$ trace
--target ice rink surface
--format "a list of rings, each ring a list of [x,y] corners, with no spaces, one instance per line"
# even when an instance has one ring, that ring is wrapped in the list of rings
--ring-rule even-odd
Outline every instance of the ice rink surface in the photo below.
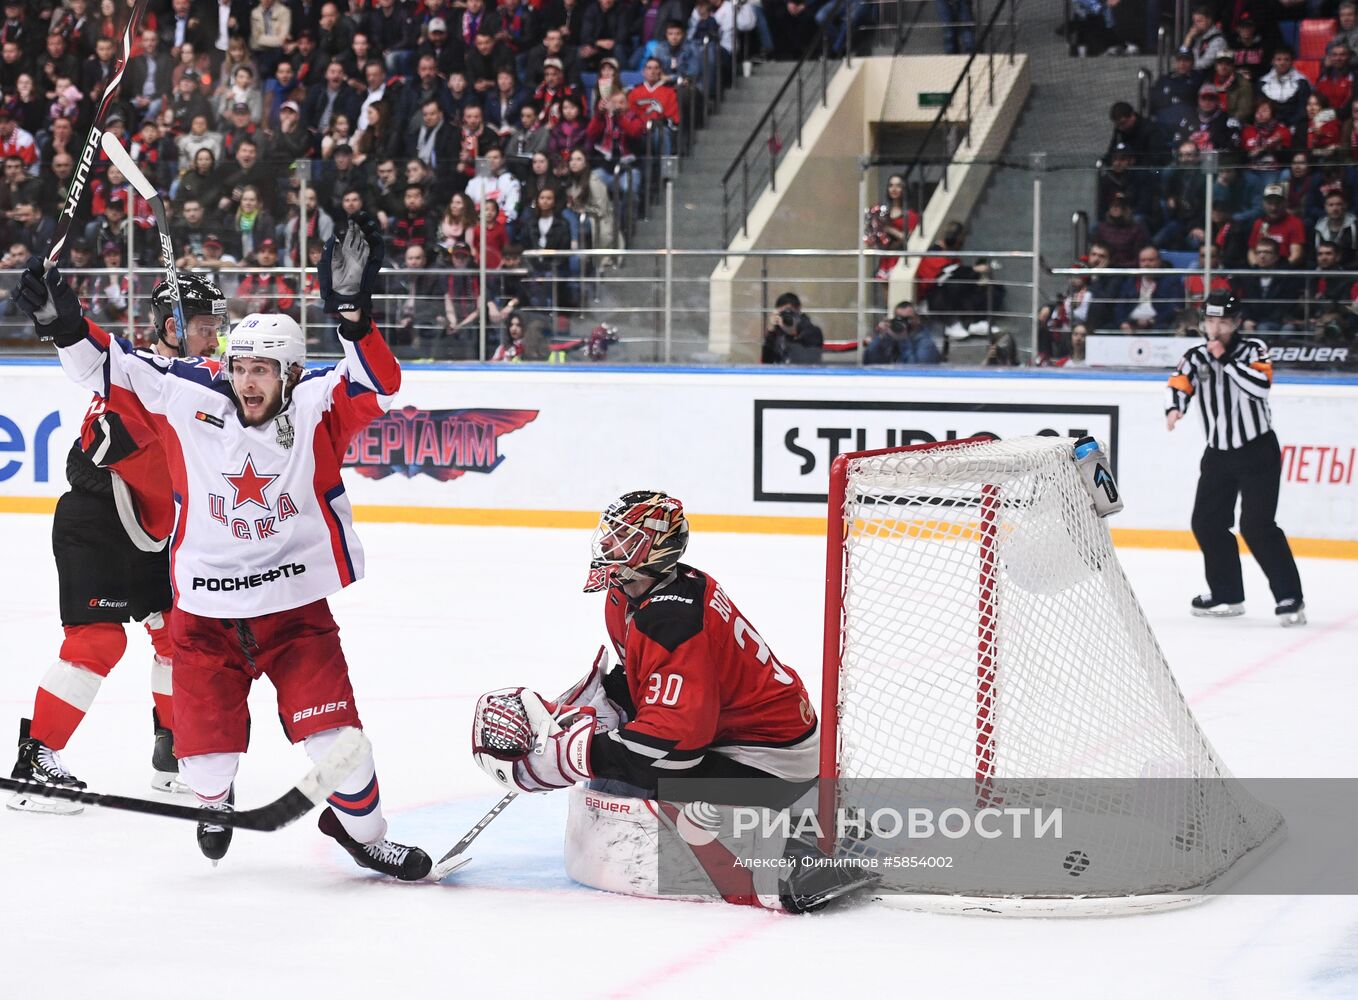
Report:
[[[520,798],[472,846],[473,862],[445,884],[399,885],[369,876],[315,829],[315,814],[276,834],[239,833],[220,868],[201,858],[189,823],[88,809],[74,818],[0,811],[0,997],[138,998],[227,996],[244,998],[565,997],[968,997],[979,993],[1045,997],[1358,997],[1358,898],[1335,896],[1229,896],[1187,910],[1112,919],[1009,919],[908,913],[869,906],[799,918],[719,904],[641,901],[594,892],[567,881],[560,856],[566,799],[561,794]],[[587,564],[588,532],[359,524],[367,554],[368,578],[333,599],[365,727],[372,739],[392,838],[442,854],[499,798],[468,755],[469,715],[477,694],[519,682],[553,695],[583,672],[603,636],[601,596],[580,593]],[[1119,553],[1199,722],[1237,776],[1358,777],[1352,708],[1358,701],[1358,570],[1351,561],[1303,561],[1310,626],[1279,629],[1261,575],[1248,564],[1248,617],[1228,622],[1200,621],[1186,615],[1187,599],[1202,588],[1197,553],[1124,550]],[[815,538],[697,534],[687,560],[715,575],[783,660],[818,689],[824,544]],[[47,516],[0,515],[0,551],[6,553],[0,612],[5,632],[0,717],[6,747],[61,639]],[[139,629],[63,758],[95,790],[149,796],[150,645]],[[242,808],[273,799],[307,770],[305,755],[281,737],[268,683],[259,683],[251,700],[255,732],[236,787]]]

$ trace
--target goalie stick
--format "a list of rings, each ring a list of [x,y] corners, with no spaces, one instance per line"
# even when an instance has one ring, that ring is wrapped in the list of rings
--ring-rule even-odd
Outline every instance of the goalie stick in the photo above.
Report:
[[[114,166],[120,170],[138,193],[148,202],[155,218],[160,242],[160,253],[170,291],[177,334],[176,338],[178,352],[181,357],[185,355],[187,339],[187,331],[181,305],[174,250],[163,200],[158,190],[145,176],[126,149],[114,134],[105,132],[101,140],[102,148]],[[127,212],[131,217],[131,205]]]
[[[206,821],[214,824],[262,832],[273,832],[290,824],[324,801],[353,770],[370,749],[370,742],[360,729],[350,729],[338,738],[327,755],[293,787],[272,802],[260,807],[228,813],[194,806],[108,794],[0,777],[0,788],[36,796],[66,800],[111,809],[192,821]]]
[[[63,250],[85,189],[104,133],[102,125],[118,91],[130,56],[132,35],[135,24],[143,16],[148,0],[134,0],[120,40],[120,50],[116,59],[114,72],[109,78],[93,115],[89,132],[82,147],[67,195],[65,206],[57,217],[52,239],[45,258],[47,269],[57,262]]]
[[[470,861],[471,857],[461,857],[462,853],[491,822],[513,801],[518,797],[519,792],[511,792],[506,795],[434,865],[428,877],[430,881],[438,882]]]

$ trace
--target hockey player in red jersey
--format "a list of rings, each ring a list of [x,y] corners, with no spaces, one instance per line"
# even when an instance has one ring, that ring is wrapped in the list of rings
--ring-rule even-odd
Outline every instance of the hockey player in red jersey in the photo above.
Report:
[[[605,676],[602,655],[584,679],[550,704],[526,689],[521,696],[525,704],[540,702],[562,717],[578,716],[550,738],[547,750],[505,760],[474,746],[479,765],[507,786],[530,792],[558,789],[596,777],[620,781],[654,796],[658,780],[667,777],[779,779],[793,797],[818,775],[818,723],[807,692],[796,672],[783,665],[713,577],[679,561],[687,545],[688,527],[681,502],[663,493],[641,490],[624,495],[604,512],[595,535],[586,592],[606,591],[605,620],[609,637],[621,663]],[[487,707],[501,692],[484,697],[477,716],[499,710]]]
[[[181,790],[173,750],[169,563],[166,542],[173,526],[172,490],[164,452],[155,429],[143,420],[140,407],[125,407],[96,392],[85,415],[80,436],[67,456],[68,492],[59,499],[53,521],[53,548],[58,571],[61,619],[65,636],[57,660],[46,670],[36,694],[32,718],[20,721],[18,758],[11,776],[44,784],[85,787],[66,767],[60,756],[94,700],[101,683],[123,656],[127,642],[123,622],[142,621],[154,645],[151,679],[155,741],[152,758],[154,788],[161,791]],[[152,291],[153,353],[166,358],[214,355],[226,318],[227,300],[219,288],[205,276],[180,271],[178,279],[187,335],[181,339],[173,313],[170,285],[163,279]],[[11,798],[9,808],[56,813],[80,813],[80,803],[20,793]]]
[[[19,305],[58,346],[63,367],[72,379],[130,407],[139,406],[165,446],[176,510],[170,557],[174,598],[176,748],[181,776],[207,808],[229,814],[240,755],[247,749],[249,726],[247,696],[254,678],[269,676],[286,736],[319,762],[346,728],[361,726],[344,657],[326,597],[363,576],[363,555],[340,474],[341,459],[352,437],[389,408],[401,379],[400,367],[369,315],[384,251],[380,227],[364,212],[338,224],[317,270],[324,310],[337,315],[344,360],[330,369],[306,371],[304,339],[297,324],[284,314],[256,314],[243,318],[229,334],[225,364],[204,359],[172,360],[142,356],[83,317],[78,300],[57,274],[32,257],[17,290]],[[387,840],[374,763],[370,753],[329,798],[319,826],[363,866],[403,880],[421,879],[432,867],[426,852]],[[233,829],[228,821],[198,824],[199,849],[215,863],[226,854]]]

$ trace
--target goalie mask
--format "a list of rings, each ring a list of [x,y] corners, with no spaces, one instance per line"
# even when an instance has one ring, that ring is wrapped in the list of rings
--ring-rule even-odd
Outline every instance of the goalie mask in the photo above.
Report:
[[[181,269],[177,274],[180,302],[186,326],[194,327],[193,319],[200,316],[211,317],[218,338],[227,331],[227,300],[219,286],[206,276]],[[152,334],[153,341],[166,341],[166,322],[174,316],[173,290],[163,277],[152,290],[151,309],[154,326]],[[182,346],[184,331],[177,331],[176,338]]]
[[[597,592],[618,584],[644,578],[660,580],[672,572],[685,551],[688,539],[688,524],[680,501],[659,491],[635,491],[624,495],[604,511],[592,540],[592,557],[585,592]]]

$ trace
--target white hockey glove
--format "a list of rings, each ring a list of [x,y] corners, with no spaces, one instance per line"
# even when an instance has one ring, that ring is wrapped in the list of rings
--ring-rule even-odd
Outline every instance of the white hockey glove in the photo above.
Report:
[[[594,709],[598,732],[608,732],[618,729],[624,721],[621,708],[607,696],[602,682],[609,669],[609,659],[606,647],[601,646],[589,671],[556,699],[556,704],[578,708],[589,707]]]
[[[515,687],[490,692],[480,697],[475,710],[472,735],[472,751],[476,764],[503,786],[513,791],[536,792],[560,789],[593,777],[589,761],[591,739],[597,730],[594,709],[589,706],[567,706],[557,709],[530,689]],[[557,718],[567,719],[568,724],[564,728]]]

